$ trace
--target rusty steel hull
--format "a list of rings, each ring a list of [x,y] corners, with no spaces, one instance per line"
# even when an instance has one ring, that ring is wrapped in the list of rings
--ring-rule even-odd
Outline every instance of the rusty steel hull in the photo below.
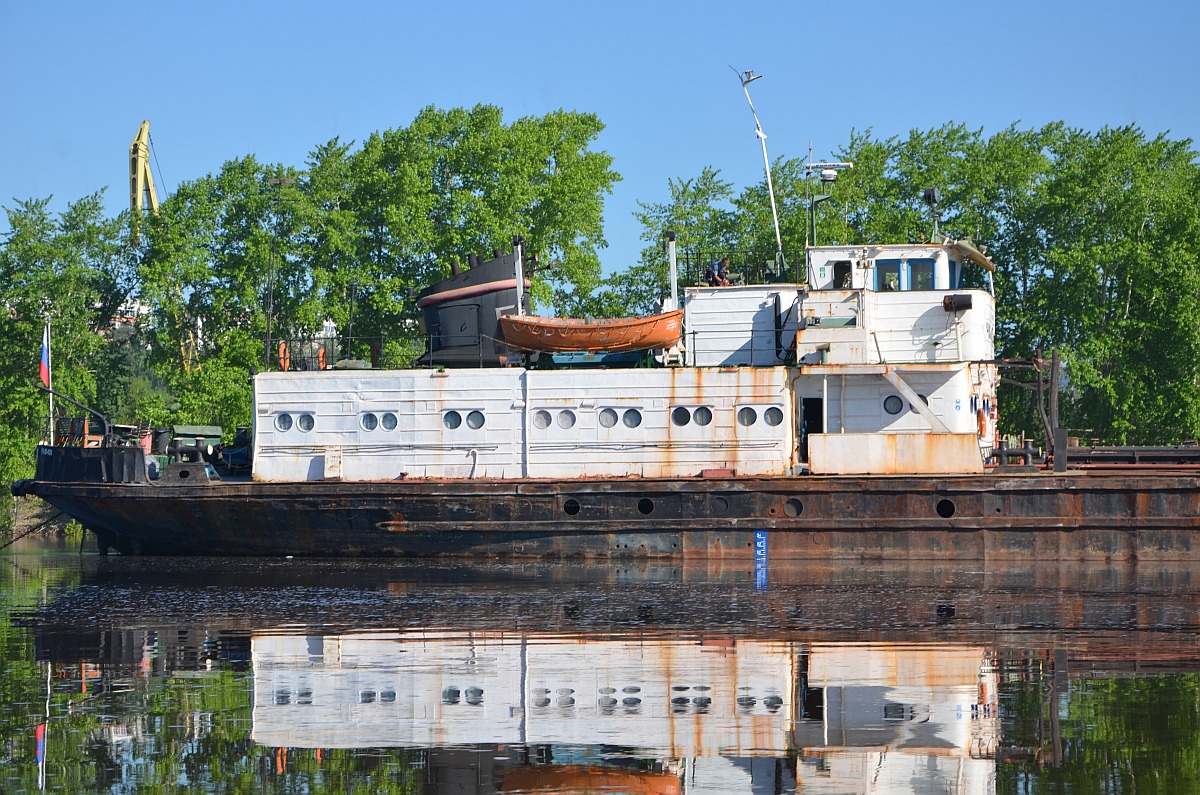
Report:
[[[580,558],[753,558],[756,531],[765,531],[770,560],[825,558],[925,558],[1077,560],[1200,560],[1200,476],[1129,472],[898,477],[830,477],[703,479],[476,480],[272,483],[224,481],[166,488],[152,484],[25,483],[17,493],[37,495],[80,521],[107,546],[131,554],[418,557],[445,556]]]

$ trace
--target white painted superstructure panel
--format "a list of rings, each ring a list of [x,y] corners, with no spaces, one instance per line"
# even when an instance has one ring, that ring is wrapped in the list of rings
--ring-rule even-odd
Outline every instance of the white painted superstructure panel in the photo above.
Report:
[[[302,481],[338,477],[350,481],[408,478],[568,478],[598,476],[679,477],[699,475],[704,469],[731,469],[742,475],[786,475],[794,454],[794,413],[785,368],[735,368],[708,370],[688,368],[540,371],[485,369],[269,373],[256,379],[255,479],[270,481]]]

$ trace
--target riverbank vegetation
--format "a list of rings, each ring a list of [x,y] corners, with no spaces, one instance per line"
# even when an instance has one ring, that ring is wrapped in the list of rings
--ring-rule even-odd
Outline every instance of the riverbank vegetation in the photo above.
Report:
[[[7,354],[0,363],[0,477],[5,483],[31,473],[33,444],[47,432],[46,399],[35,387],[44,316],[52,318],[55,389],[122,422],[249,424],[251,371],[271,360],[266,336],[307,338],[323,333],[406,340],[408,351],[422,348],[415,292],[450,273],[451,262],[510,248],[516,234],[539,256],[533,294],[545,314],[612,316],[648,311],[667,286],[661,233],[674,229],[682,251],[737,251],[747,261],[772,260],[776,247],[765,181],[738,189],[711,167],[669,182],[662,197],[647,197],[638,213],[646,246],[639,264],[605,277],[599,265],[604,200],[620,177],[609,154],[593,148],[603,124],[594,115],[562,111],[505,123],[500,108],[481,106],[470,109],[425,109],[406,127],[378,132],[359,144],[334,140],[316,145],[304,164],[265,164],[250,154],[227,161],[218,171],[180,184],[156,215],[108,217],[99,193],[79,199],[55,215],[47,198],[16,199],[5,208],[11,233],[0,245],[0,342]],[[945,233],[984,245],[997,265],[998,354],[1018,359],[1058,349],[1065,363],[1061,409],[1063,423],[1082,437],[1112,443],[1176,442],[1200,435],[1200,168],[1193,143],[1128,127],[1088,132],[1053,123],[1037,129],[1009,128],[991,135],[950,124],[889,139],[858,131],[831,155],[855,163],[835,184],[821,184],[806,173],[803,158],[778,158],[772,169],[788,266],[802,262],[806,239],[823,244],[928,239],[933,224],[921,190],[939,188]],[[1028,392],[1012,389],[1002,395],[1002,428],[1041,438],[1041,427]],[[813,191],[827,197],[816,207],[810,231],[807,198]]]

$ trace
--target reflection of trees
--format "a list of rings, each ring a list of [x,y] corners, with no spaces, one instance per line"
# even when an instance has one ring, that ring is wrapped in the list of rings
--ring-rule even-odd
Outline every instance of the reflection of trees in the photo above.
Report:
[[[62,791],[214,792],[403,793],[415,791],[414,752],[400,749],[365,750],[279,749],[260,746],[250,739],[252,672],[223,668],[195,675],[142,678],[105,673],[82,684],[83,665],[55,664],[52,671],[50,718],[47,733],[47,788]],[[23,568],[21,556],[0,562],[0,770],[4,771],[3,791],[39,791],[34,732],[43,719],[46,690],[46,663],[38,662],[32,630],[13,618],[61,589],[74,587],[80,579],[76,570],[63,567]]]
[[[997,792],[1194,792],[1200,779],[1200,674],[1190,673],[1145,677],[1075,679],[1055,678],[1052,666],[1045,666],[1020,681],[1010,680],[1001,685],[1002,750],[997,772]]]

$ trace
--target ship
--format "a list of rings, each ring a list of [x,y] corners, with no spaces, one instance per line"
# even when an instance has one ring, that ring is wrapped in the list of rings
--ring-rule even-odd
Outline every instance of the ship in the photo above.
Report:
[[[656,315],[682,314],[682,324],[649,350],[530,351],[506,336],[505,327],[531,316],[523,241],[454,273],[415,296],[427,338],[424,354],[403,369],[375,368],[367,362],[280,357],[280,369],[255,374],[247,475],[224,473],[197,448],[176,444],[172,459],[160,461],[135,444],[38,446],[36,477],[13,484],[13,494],[38,496],[92,530],[103,551],[161,555],[458,556],[608,559],[629,557],[778,559],[883,557],[1004,559],[1197,560],[1200,556],[1200,481],[1194,468],[1196,451],[1160,450],[1162,466],[1138,460],[1081,467],[1054,419],[1052,457],[1006,448],[997,424],[996,305],[992,261],[969,241],[938,237],[927,243],[810,246],[796,271],[724,286],[679,284],[673,238],[667,243],[671,290]]]

